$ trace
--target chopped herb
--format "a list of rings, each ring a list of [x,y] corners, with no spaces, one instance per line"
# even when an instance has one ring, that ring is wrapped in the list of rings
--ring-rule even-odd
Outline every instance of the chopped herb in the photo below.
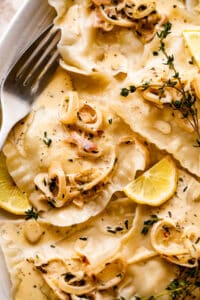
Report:
[[[188,186],[185,186],[183,190],[183,193],[184,191],[185,193],[188,188]]]
[[[153,53],[153,56],[158,56],[159,55],[158,51],[153,51],[152,55]]]
[[[134,93],[135,92],[137,88],[133,85],[132,84],[129,88],[130,93]]]
[[[83,241],[87,241],[88,238],[86,237],[80,237],[79,239]]]
[[[129,225],[129,221],[127,220],[125,220],[124,225],[125,223],[125,228],[128,230]]]
[[[118,226],[114,229],[118,232],[123,231],[124,228],[119,226]]]
[[[121,91],[120,95],[124,97],[127,97],[129,94],[129,89],[125,88],[122,88]]]
[[[149,232],[149,228],[150,229],[152,225],[160,220],[157,216],[158,215],[151,215],[151,219],[149,219],[145,221],[144,220],[144,225],[145,225],[142,230],[141,232],[144,236],[145,235]]]
[[[114,234],[116,234],[116,231],[109,226],[107,226],[107,232]]]
[[[116,234],[116,231],[111,229],[107,229],[107,232],[114,234]]]
[[[199,236],[195,242],[195,244],[198,244],[200,240],[200,238]]]
[[[192,56],[191,59],[187,62],[192,65],[194,64],[194,58]]]
[[[149,227],[145,226],[144,226],[141,232],[144,236],[145,235],[148,233],[149,229]]]
[[[44,135],[43,141],[49,148],[52,143],[52,141],[49,137],[48,139],[47,133],[45,130]]]
[[[171,211],[168,211],[168,214],[171,219],[172,215]]]
[[[150,85],[150,82],[147,81],[145,82],[141,85],[141,89],[144,91],[148,89]]]
[[[48,267],[48,264],[44,264],[40,266],[35,267],[42,273],[45,274],[47,273],[47,270],[45,268],[47,265]]]
[[[108,123],[111,124],[112,124],[112,120],[113,121],[111,117],[109,120],[108,118]]]
[[[33,219],[37,220],[39,216],[38,212],[34,209],[36,208],[31,207],[33,208],[27,210],[26,212],[25,210],[26,217],[25,215],[25,220]]]

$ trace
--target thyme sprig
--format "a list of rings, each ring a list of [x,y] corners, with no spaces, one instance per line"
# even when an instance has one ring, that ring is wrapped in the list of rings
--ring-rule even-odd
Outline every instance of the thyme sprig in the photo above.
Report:
[[[154,296],[146,297],[141,297],[135,296],[135,300],[156,300],[166,295],[170,297],[169,299],[174,300],[184,300],[199,299],[200,291],[200,268],[198,264],[198,266],[193,268],[181,267],[180,265],[177,276],[174,280],[173,279],[170,283],[165,289],[164,291]]]
[[[172,103],[172,107],[176,110],[180,111],[182,115],[182,117],[187,119],[197,135],[197,139],[196,141],[198,146],[200,146],[200,136],[198,116],[198,112],[196,106],[197,97],[194,92],[190,89],[186,90],[183,82],[178,71],[177,71],[176,67],[174,63],[174,56],[167,53],[165,45],[165,40],[170,33],[171,33],[171,29],[172,25],[169,21],[164,26],[163,30],[157,33],[157,35],[160,40],[160,44],[159,51],[161,51],[165,57],[166,58],[166,62],[164,64],[168,65],[169,69],[173,71],[174,75],[173,74],[173,79],[169,79],[165,82],[161,88],[161,97],[164,92],[164,88],[167,87],[171,87],[175,89],[179,92],[181,96],[179,100],[174,100]]]
[[[195,93],[191,87],[186,89],[185,85],[183,81],[180,76],[180,74],[177,69],[174,62],[174,55],[168,53],[166,49],[165,40],[171,32],[172,25],[169,21],[163,25],[163,30],[157,32],[157,36],[160,40],[160,44],[158,50],[153,52],[153,55],[159,55],[159,52],[163,54],[166,60],[163,65],[167,65],[172,72],[172,77],[167,79],[158,87],[159,93],[159,98],[161,99],[165,92],[165,88],[171,88],[177,91],[177,99],[174,99],[170,105],[175,110],[179,111],[181,114],[183,119],[187,119],[190,125],[196,133],[196,145],[194,146],[200,147],[200,135],[198,115],[198,111],[196,105],[197,100],[200,100]],[[132,85],[128,88],[123,88],[121,91],[121,96],[128,97],[129,93],[133,93],[137,90],[141,90],[144,91],[150,87],[151,87],[151,82],[147,81],[136,87]]]

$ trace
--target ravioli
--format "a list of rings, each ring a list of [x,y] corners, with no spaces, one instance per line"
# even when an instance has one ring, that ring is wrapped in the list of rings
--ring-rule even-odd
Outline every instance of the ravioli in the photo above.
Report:
[[[1,235],[1,243],[11,277],[14,289],[13,291],[15,299],[18,299],[18,295],[31,295],[35,288],[38,295],[39,299],[46,299],[44,295],[49,299],[51,289],[54,293],[53,299],[66,299],[67,295],[71,293],[77,295],[84,293],[90,293],[91,291],[102,290],[101,285],[107,284],[105,291],[122,280],[121,276],[116,276],[125,266],[125,262],[121,259],[117,257],[117,252],[120,246],[120,242],[129,230],[134,218],[136,205],[126,198],[113,200],[109,205],[106,210],[97,217],[86,223],[70,229],[56,227],[42,221],[18,221],[2,223],[0,227]],[[40,226],[42,234],[34,243],[31,239],[38,225]],[[80,281],[84,277],[88,284],[83,284],[81,290],[76,286],[75,280],[69,281],[73,278]],[[100,276],[98,286],[92,278],[92,274]],[[30,272],[31,282],[27,283],[27,276],[21,276],[27,272]],[[34,226],[27,232],[28,222],[33,222]],[[71,274],[75,277],[66,278],[64,281],[64,274]],[[110,279],[104,268],[110,270]],[[26,283],[31,289],[25,289]],[[94,252],[94,246],[97,251]],[[120,204],[120,210],[118,209]]]
[[[49,1],[51,5],[55,7],[58,16],[55,21],[55,26],[61,29],[62,37],[59,46],[59,50],[61,54],[62,58],[61,64],[66,70],[90,76],[96,73],[100,73],[104,76],[116,75],[121,73],[126,74],[133,68],[136,69],[139,64],[140,56],[143,50],[143,44],[152,39],[156,32],[157,28],[163,21],[163,16],[159,14],[156,9],[156,3],[153,1],[144,1],[137,3],[137,1],[118,1],[116,4],[111,1],[68,1],[67,5],[64,1]],[[142,5],[146,8],[142,10],[139,9]],[[134,55],[130,54],[134,51]]]
[[[68,91],[69,85],[66,86],[66,91],[62,86],[69,77],[58,70],[53,81],[35,105],[33,112],[26,120],[17,125],[9,137],[4,147],[4,154],[6,155],[8,171],[17,185],[22,191],[27,193],[31,204],[42,213],[43,218],[56,225],[67,226],[83,222],[102,211],[108,203],[113,193],[121,190],[124,185],[134,178],[138,170],[144,170],[148,163],[149,158],[148,150],[145,146],[143,141],[135,136],[127,125],[118,117],[110,111],[106,111],[102,104],[98,104],[90,99],[80,98],[75,91]],[[129,157],[124,155],[129,150]],[[49,102],[45,101],[48,94]],[[56,85],[56,91],[52,88]]]

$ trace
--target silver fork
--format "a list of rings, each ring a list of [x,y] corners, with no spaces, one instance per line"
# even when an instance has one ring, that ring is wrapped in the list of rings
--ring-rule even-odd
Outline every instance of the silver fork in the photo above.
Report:
[[[57,45],[60,39],[60,30],[52,31],[52,25],[47,28],[19,59],[9,72],[2,84],[1,93],[1,112],[2,116],[0,132],[0,149],[1,149],[6,139],[8,134],[13,126],[30,112],[33,101],[42,91],[47,84],[59,63],[59,54],[57,49]]]

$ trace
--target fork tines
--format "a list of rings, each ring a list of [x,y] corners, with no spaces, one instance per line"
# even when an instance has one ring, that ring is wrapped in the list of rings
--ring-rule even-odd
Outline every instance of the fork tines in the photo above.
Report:
[[[38,92],[39,87],[42,83],[43,79],[47,80],[48,72],[54,67],[58,65],[59,54],[58,52],[57,45],[60,39],[60,30],[52,31],[52,24],[40,37],[22,56],[9,75],[10,79],[16,88],[20,89],[20,93],[24,94],[28,93],[29,97],[34,95]]]

